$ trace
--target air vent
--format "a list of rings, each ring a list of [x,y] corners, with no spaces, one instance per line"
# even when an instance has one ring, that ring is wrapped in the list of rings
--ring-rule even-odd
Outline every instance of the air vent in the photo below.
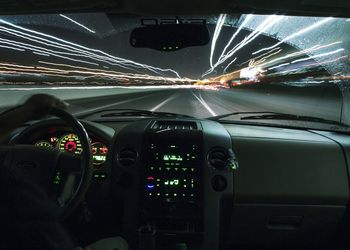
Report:
[[[195,122],[185,121],[156,121],[151,128],[154,130],[166,130],[164,129],[171,130],[197,130],[197,125]]]
[[[208,160],[211,166],[215,167],[214,168],[219,170],[224,169],[227,167],[229,156],[226,149],[222,148],[215,148],[211,150],[208,155]]]
[[[128,148],[123,148],[120,152],[119,150],[118,158],[118,162],[122,165],[127,167],[131,166],[135,164],[137,159],[137,153],[134,149]]]

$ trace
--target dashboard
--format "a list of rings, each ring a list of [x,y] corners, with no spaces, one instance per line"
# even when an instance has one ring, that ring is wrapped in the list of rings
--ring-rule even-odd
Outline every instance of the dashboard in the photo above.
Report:
[[[67,153],[74,155],[80,155],[82,152],[82,146],[79,137],[72,131],[67,127],[48,127],[33,133],[31,137],[28,138],[22,143],[34,145],[38,147],[54,148]],[[104,140],[97,137],[90,132],[89,135],[91,146],[93,158],[93,165],[97,168],[101,165],[105,163],[107,159],[108,149],[106,142],[101,142]]]
[[[142,119],[136,122],[120,121],[102,121],[96,122],[82,121],[90,137],[94,159],[95,172],[103,173],[107,178],[92,184],[90,192],[86,198],[87,202],[96,208],[95,213],[105,218],[102,224],[105,228],[108,220],[112,227],[120,226],[124,236],[131,242],[142,244],[142,239],[151,239],[142,231],[146,227],[157,231],[157,241],[166,249],[180,240],[191,246],[204,246],[205,250],[223,250],[223,246],[250,245],[276,246],[288,242],[298,248],[304,244],[311,246],[338,236],[340,228],[344,228],[344,219],[348,214],[348,207],[350,196],[349,185],[350,145],[348,136],[337,133],[235,124],[221,124],[213,121],[190,119]],[[79,139],[70,128],[56,120],[49,120],[30,126],[14,136],[12,142],[53,148],[76,155],[80,154]],[[228,164],[233,158],[237,160],[239,168],[231,168]],[[131,245],[131,249],[138,249],[137,245]],[[108,213],[106,207],[112,204]]]
[[[14,138],[11,143],[25,144],[34,146],[55,149],[78,157],[82,152],[82,145],[79,138],[70,127],[63,124],[57,120],[38,124],[32,127],[28,130],[24,130],[21,134]],[[91,146],[93,166],[95,170],[101,169],[106,165],[111,137],[114,133],[110,130],[107,132],[97,129],[92,126],[87,130]]]

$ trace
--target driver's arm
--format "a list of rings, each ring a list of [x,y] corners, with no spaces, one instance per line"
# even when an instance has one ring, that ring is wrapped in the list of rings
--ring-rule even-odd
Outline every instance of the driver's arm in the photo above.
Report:
[[[66,108],[67,104],[61,100],[53,96],[45,94],[36,94],[28,98],[23,104],[9,110],[0,115],[0,142],[2,142],[11,131],[26,122],[32,120],[39,119],[45,116],[49,113],[52,108]]]

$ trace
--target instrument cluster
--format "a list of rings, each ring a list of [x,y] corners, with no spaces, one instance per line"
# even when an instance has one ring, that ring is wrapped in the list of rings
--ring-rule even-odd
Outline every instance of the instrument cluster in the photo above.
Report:
[[[78,136],[67,128],[49,128],[45,131],[42,131],[36,135],[32,139],[30,143],[36,146],[41,147],[53,148],[69,153],[73,155],[80,155],[82,152],[82,145],[80,140]],[[105,163],[107,159],[108,149],[107,144],[100,139],[93,135],[89,133],[89,137],[92,149],[93,161],[94,166],[97,168]]]

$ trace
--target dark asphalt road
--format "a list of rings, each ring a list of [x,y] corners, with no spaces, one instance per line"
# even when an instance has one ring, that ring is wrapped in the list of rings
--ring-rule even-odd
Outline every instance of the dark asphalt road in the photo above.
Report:
[[[260,85],[256,86],[245,86],[241,88],[213,90],[209,90],[192,88],[170,88],[166,87],[144,88],[118,88],[120,87],[108,88],[90,89],[85,87],[61,88],[52,88],[50,87],[29,89],[10,89],[0,88],[0,109],[4,109],[19,102],[25,95],[29,95],[37,93],[46,93],[53,94],[65,100],[71,104],[69,111],[76,114],[83,113],[111,108],[126,108],[170,112],[189,115],[201,118],[240,111],[264,111],[290,113],[290,114],[314,116],[339,121],[344,107],[342,95],[338,88],[333,85],[310,87],[288,87],[284,85],[277,86]]]
[[[239,111],[269,111],[280,112],[321,117],[334,120],[340,120],[342,103],[341,93],[335,90],[317,90],[297,92],[300,90],[295,90],[284,93],[278,90],[240,89],[215,91],[211,90],[193,89],[160,89],[158,90],[148,90],[144,92],[121,94],[116,94],[104,96],[84,98],[70,101],[72,111],[84,112],[101,110],[107,108],[126,108],[170,112],[189,115],[201,118]]]

